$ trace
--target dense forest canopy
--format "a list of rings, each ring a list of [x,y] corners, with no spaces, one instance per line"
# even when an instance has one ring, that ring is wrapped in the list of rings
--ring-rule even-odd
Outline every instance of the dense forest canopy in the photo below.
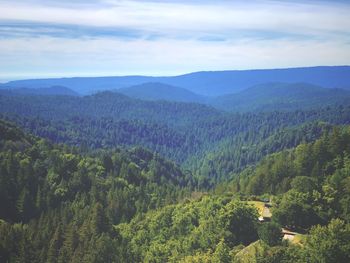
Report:
[[[342,93],[344,103],[314,104],[309,108],[301,108],[296,104],[288,110],[272,101],[270,110],[262,111],[254,107],[248,112],[225,112],[203,104],[161,100],[143,100],[108,91],[82,97],[70,94],[41,94],[24,89],[0,92],[0,262],[273,262],[350,262],[350,107]],[[56,92],[55,88],[39,92]],[[294,236],[289,241],[284,238],[289,235]]]
[[[350,173],[350,127],[334,128],[323,133],[320,139],[310,143],[303,143],[294,149],[268,156],[252,170],[243,171],[224,189],[220,186],[212,195],[193,191],[196,184],[190,174],[183,173],[176,165],[140,148],[127,151],[121,149],[96,151],[92,154],[79,154],[76,148],[54,145],[47,141],[27,134],[11,124],[0,121],[1,141],[1,192],[1,234],[0,253],[2,261],[39,262],[109,262],[244,262],[244,252],[256,258],[257,262],[320,262],[347,262],[349,255],[348,243],[350,235],[349,219],[350,195],[349,185]],[[258,223],[258,210],[246,200],[262,193],[274,194],[272,223]],[[302,246],[281,242],[280,226],[287,226],[304,234]]]
[[[14,121],[29,132],[57,143],[64,143],[82,148],[89,149],[142,146],[160,154],[165,157],[190,170],[197,176],[202,178],[201,183],[209,187],[223,179],[228,179],[231,173],[239,171],[243,168],[256,162],[268,153],[295,146],[303,140],[307,141],[318,137],[324,122],[331,124],[350,124],[350,106],[337,105],[307,110],[239,113],[230,113],[222,112],[201,104],[164,101],[146,101],[135,99],[113,92],[103,92],[95,95],[83,97],[22,95],[16,96],[0,96],[0,111],[6,119]],[[291,134],[292,129],[301,129],[302,132]],[[303,130],[303,125],[310,127],[311,131]],[[281,137],[276,144],[277,136]],[[268,149],[259,149],[263,147]]]
[[[0,263],[350,263],[350,0],[253,0],[216,1],[202,0],[0,0]]]

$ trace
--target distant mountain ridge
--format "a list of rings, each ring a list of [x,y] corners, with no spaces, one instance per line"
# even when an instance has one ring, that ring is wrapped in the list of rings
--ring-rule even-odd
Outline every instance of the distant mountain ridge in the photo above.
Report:
[[[302,82],[329,88],[335,88],[350,89],[350,66],[321,66],[317,67],[303,67],[297,68],[275,69],[241,70],[215,71],[210,71],[196,72],[177,76],[167,77],[131,76],[109,77],[90,77],[68,78],[37,79],[12,81],[0,85],[0,87],[25,87],[29,88],[48,87],[57,85],[67,87],[83,95],[90,94],[98,91],[119,89],[142,84],[149,82],[156,82],[183,88],[200,95],[209,96],[218,96],[241,91],[255,85],[272,82],[278,82],[291,83]]]
[[[204,103],[208,100],[206,97],[196,94],[186,89],[169,85],[156,82],[151,82],[124,88],[118,89],[117,92],[133,98],[136,98],[146,100],[164,100],[180,102],[191,102]]]
[[[71,89],[61,86],[53,86],[45,88],[26,88],[18,87],[20,88],[2,87],[0,85],[0,94],[13,95],[58,95],[75,96],[79,96],[79,94]]]
[[[230,112],[279,111],[288,111],[316,109],[322,107],[338,105],[350,105],[350,90],[325,88],[315,85],[307,83],[267,83],[256,85],[239,92],[213,97],[199,95],[183,88],[155,82],[151,82],[111,91],[102,91],[92,95],[84,96],[80,103],[85,103],[93,100],[102,101],[106,104],[116,104],[120,103],[128,107],[135,104],[145,107],[140,113],[142,115],[157,108],[161,110],[163,106],[168,105],[166,102],[177,103],[181,103],[183,108],[194,107],[205,111],[209,108],[215,108],[218,110]],[[0,88],[0,95],[5,96],[51,96],[62,95],[67,96],[62,104],[69,103],[73,98],[81,95],[68,88],[59,86],[54,86],[47,88],[16,88],[8,89]],[[155,116],[158,112],[154,112]]]
[[[220,110],[241,112],[256,111],[289,111],[309,109],[335,105],[346,105],[350,104],[350,90],[325,88],[315,85],[307,83],[266,83],[257,85],[236,93],[215,97],[207,97],[199,95],[185,89],[160,83],[147,83],[117,90],[117,92],[125,95],[129,97],[143,100],[156,101],[163,100],[177,102],[187,102],[205,104],[212,106]]]
[[[238,93],[221,96],[211,100],[210,104],[216,108],[228,111],[268,111],[279,110],[279,111],[308,109],[333,105],[345,105],[350,103],[350,91],[341,89],[329,89],[307,83],[267,83],[254,86]]]

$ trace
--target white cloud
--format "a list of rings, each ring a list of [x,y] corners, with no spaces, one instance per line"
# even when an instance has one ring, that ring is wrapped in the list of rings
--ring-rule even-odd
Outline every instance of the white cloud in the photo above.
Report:
[[[219,1],[217,5],[210,1],[171,1],[165,2],[112,0],[71,2],[65,1],[0,1],[0,27],[3,20],[2,32],[10,35],[11,27],[6,26],[20,21],[29,28],[16,31],[12,36],[0,37],[0,78],[12,77],[49,76],[148,74],[155,75],[185,73],[191,71],[204,70],[258,68],[350,64],[350,5],[315,1],[307,3],[279,1],[256,1],[248,3],[241,1]],[[141,32],[139,37],[125,39],[112,35],[88,34],[84,37],[62,36],[62,29],[54,28],[54,24],[68,26],[70,30],[79,30],[78,25],[95,30],[109,27]],[[60,32],[61,37],[47,36],[48,32]],[[41,23],[43,27],[31,28],[31,23]],[[220,39],[223,41],[204,41],[203,39]],[[152,39],[153,35],[160,36]]]
[[[128,42],[115,39],[98,39],[86,41],[82,39],[66,39],[45,37],[41,38],[22,40],[12,39],[0,41],[0,55],[2,59],[0,70],[4,74],[11,72],[12,75],[20,75],[24,73],[28,75],[53,75],[70,76],[86,74],[95,75],[119,75],[135,73],[139,74],[158,75],[176,74],[199,70],[238,69],[303,66],[347,64],[350,59],[350,55],[343,43],[306,41],[301,43],[291,43],[285,40],[255,41],[247,39],[236,42],[204,42],[189,40],[164,40],[156,41],[139,40]]]
[[[165,3],[142,1],[125,1],[104,1],[112,6],[100,5],[102,6],[89,5],[85,8],[59,7],[50,5],[17,3],[12,2],[0,4],[0,11],[2,20],[13,20],[49,23],[91,26],[118,27],[134,28],[149,31],[155,31],[166,35],[172,33],[179,34],[189,32],[205,32],[209,33],[226,32],[230,30],[244,29],[286,32],[302,34],[313,34],[321,32],[337,32],[350,33],[349,7],[315,4],[285,3],[266,1],[261,1],[256,4],[245,4],[240,1],[225,1],[221,5],[213,4],[191,4],[191,0],[187,3],[165,2]]]

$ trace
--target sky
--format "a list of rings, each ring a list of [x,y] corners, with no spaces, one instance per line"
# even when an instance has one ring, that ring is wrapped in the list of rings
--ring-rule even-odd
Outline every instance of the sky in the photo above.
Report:
[[[262,0],[258,1],[232,0],[209,1],[205,0],[164,0],[59,0],[0,0],[0,82],[15,79],[83,76],[152,75],[174,75],[197,71],[274,68],[326,65],[350,65],[350,0],[339,1],[315,0],[306,1],[296,0]]]

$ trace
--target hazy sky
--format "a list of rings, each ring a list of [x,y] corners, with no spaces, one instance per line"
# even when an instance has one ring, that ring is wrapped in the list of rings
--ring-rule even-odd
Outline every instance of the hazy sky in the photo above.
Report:
[[[273,0],[251,1],[228,1],[170,0],[166,1],[134,0],[63,0],[59,1],[47,0],[0,0],[0,80],[36,77],[116,75],[136,74],[159,75],[171,75],[202,70],[272,68],[323,65],[350,65],[350,1],[281,1]]]

